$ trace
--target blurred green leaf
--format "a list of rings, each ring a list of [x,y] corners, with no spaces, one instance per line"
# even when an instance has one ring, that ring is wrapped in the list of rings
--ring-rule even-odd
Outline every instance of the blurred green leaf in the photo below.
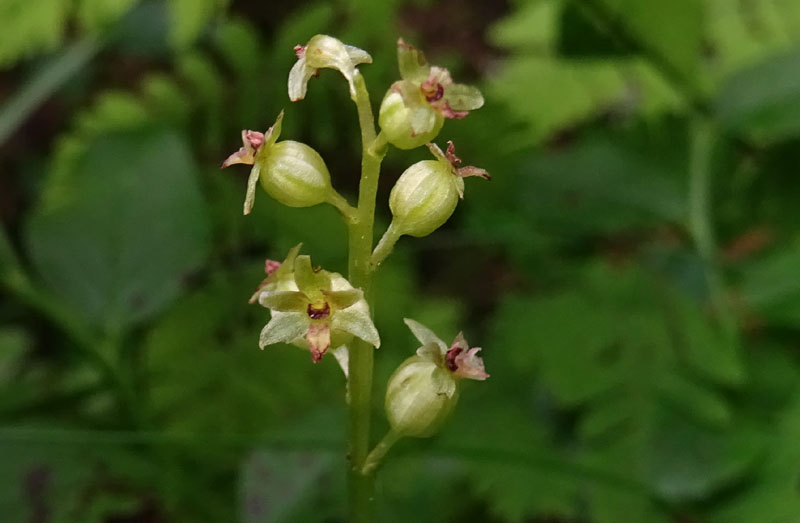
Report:
[[[703,499],[734,483],[753,467],[762,450],[762,440],[759,433],[743,422],[738,431],[726,432],[699,426],[671,413],[667,412],[661,415],[652,434],[652,446],[645,459],[646,474],[656,493],[664,499],[675,500]]]
[[[113,479],[101,471],[112,462],[122,464],[116,458],[125,454],[125,449],[118,446],[106,449],[102,456],[83,443],[26,441],[19,439],[3,437],[0,447],[0,457],[4,465],[0,469],[0,518],[7,523],[23,523],[37,521],[102,523],[110,518],[127,514],[139,505],[139,499],[129,491],[113,493],[108,483]]]
[[[132,6],[136,4],[139,0],[79,0],[77,7],[77,18],[81,26],[85,30],[98,30],[103,29],[123,16]]]
[[[328,483],[332,480],[331,476],[339,477],[336,457],[329,454],[322,454],[311,451],[296,453],[278,452],[267,450],[253,452],[244,462],[241,470],[240,503],[243,523],[276,523],[289,521],[320,522],[327,521],[329,516],[318,508],[313,507],[315,500],[319,498],[321,483]],[[303,511],[303,516],[299,518],[298,511]]]
[[[0,227],[0,280],[1,280],[8,276],[11,270],[17,266],[18,262],[16,254],[4,229],[5,228]]]
[[[705,36],[708,47],[714,50],[713,72],[716,77],[724,79],[737,70],[752,66],[762,60],[769,61],[772,56],[779,54],[800,43],[800,6],[795,2],[787,2],[779,0],[769,0],[745,3],[726,0],[707,0],[703,3],[707,11]]]
[[[572,229],[582,232],[610,232],[632,226],[641,227],[666,222],[681,222],[685,214],[685,196],[671,167],[646,154],[632,151],[613,143],[587,141],[566,151],[543,155],[528,162],[511,186],[516,194],[519,210],[538,228],[544,227],[562,232]]]
[[[93,324],[119,327],[132,325],[157,312],[178,294],[182,279],[202,262],[208,249],[208,237],[205,207],[196,184],[193,162],[184,139],[173,132],[161,130],[112,134],[93,141],[75,164],[50,179],[40,203],[29,221],[27,243],[31,257],[40,275],[55,293]]]
[[[739,292],[744,304],[756,311],[760,318],[776,325],[797,326],[800,322],[800,280],[797,275],[800,264],[800,243],[795,241],[778,247],[764,257],[750,264],[744,269]]]
[[[705,17],[705,9],[704,2],[693,0],[677,0],[650,2],[643,2],[639,0],[592,0],[588,3],[597,5],[606,17],[605,22],[617,23],[629,31],[631,35],[645,50],[660,55],[683,75],[687,81],[695,83],[701,56],[701,43]]]
[[[732,345],[719,326],[710,320],[698,304],[685,296],[673,295],[671,302],[675,316],[675,323],[673,328],[679,330],[675,334],[677,338],[679,357],[695,370],[702,374],[704,378],[712,380],[724,386],[733,386],[740,385],[746,380],[746,372],[737,347]]]
[[[761,141],[775,141],[795,137],[800,131],[800,49],[795,49],[772,58],[759,62],[751,67],[739,71],[729,77],[722,86],[716,100],[716,111],[719,119],[725,127],[736,133],[745,135]]]
[[[436,523],[463,520],[468,509],[460,483],[463,478],[463,471],[455,459],[406,456],[399,456],[395,453],[394,459],[388,458],[376,478],[376,491],[380,494],[377,498],[378,507],[376,520],[385,523],[404,523],[411,521],[422,523]],[[419,507],[426,507],[423,512]]]
[[[50,58],[39,66],[28,80],[15,94],[5,101],[0,109],[0,144],[4,143],[30,115],[34,110],[57,90],[67,81],[83,69],[99,50],[99,45],[90,38],[86,38],[70,45],[61,52]]]
[[[509,47],[514,51],[498,72],[492,75],[488,87],[488,94],[501,100],[513,109],[513,118],[527,124],[531,138],[536,141],[547,139],[557,132],[604,114],[639,114],[652,115],[681,106],[681,102],[663,77],[654,72],[653,65],[642,59],[633,57],[570,60],[556,54],[560,36],[560,19],[563,2],[556,0],[548,0],[540,2],[531,2],[496,25],[492,31],[492,39],[499,45]],[[680,29],[662,29],[673,25],[660,23],[659,18],[650,18],[650,9],[636,8],[629,11],[615,5],[614,9],[621,9],[620,19],[631,23],[636,28],[647,23],[660,27],[653,32],[642,26],[642,31],[664,45],[674,37],[683,37]],[[691,45],[691,38],[681,40],[678,46]],[[681,0],[683,6],[688,0]]]
[[[521,522],[536,514],[549,514],[568,518],[578,516],[577,500],[583,479],[570,464],[569,458],[562,454],[550,443],[546,427],[527,401],[499,402],[497,396],[491,396],[467,405],[461,401],[452,420],[448,424],[440,438],[442,447],[482,448],[507,453],[505,459],[490,459],[492,454],[484,455],[474,451],[461,463],[478,493],[488,502],[492,514],[507,521]]]
[[[741,363],[724,355],[715,336],[709,338],[712,327],[700,323],[702,318],[695,309],[694,327],[682,322],[670,326],[663,302],[653,300],[659,286],[640,270],[596,264],[586,268],[579,277],[570,279],[566,290],[551,295],[507,300],[496,314],[494,344],[517,349],[508,354],[512,366],[502,368],[526,377],[532,371],[554,400],[556,408],[572,410],[578,416],[573,437],[582,442],[581,462],[640,485],[650,485],[654,493],[675,501],[711,495],[743,475],[759,447],[758,437],[726,433],[734,417],[727,399],[706,382],[697,381],[681,364],[692,350],[695,364],[711,367],[720,356],[725,370],[709,375],[727,384],[740,377]],[[625,521],[625,506],[635,507],[635,521],[656,521],[666,516],[646,493],[608,494],[608,486],[602,480],[592,484],[592,498],[597,501],[588,508],[599,522]],[[683,424],[695,433],[687,439],[720,452],[712,455],[698,447],[685,444],[663,449],[666,428]],[[681,467],[698,459],[694,452],[705,453],[702,470],[685,471]],[[710,339],[716,348],[701,347]],[[694,347],[684,344],[687,338]]]
[[[229,0],[169,0],[170,38],[173,45],[179,48],[185,48],[194,42],[200,35],[211,19],[220,14]]]
[[[22,363],[22,360],[30,345],[30,341],[25,331],[20,328],[8,327],[0,327],[0,383],[9,383],[14,377]]]
[[[712,514],[711,521],[722,523],[748,523],[756,520],[766,523],[793,523],[800,512],[800,497],[797,490],[798,468],[800,468],[800,446],[796,445],[800,437],[800,401],[796,396],[791,405],[782,412],[776,424],[768,430],[765,440],[766,452],[751,480],[737,496],[731,498]]]
[[[5,0],[0,6],[0,34],[4,35],[0,41],[0,68],[4,68],[12,64],[21,58],[26,58],[43,51],[48,51],[56,47],[62,40],[72,4],[72,0],[41,0],[34,3],[24,0]]]

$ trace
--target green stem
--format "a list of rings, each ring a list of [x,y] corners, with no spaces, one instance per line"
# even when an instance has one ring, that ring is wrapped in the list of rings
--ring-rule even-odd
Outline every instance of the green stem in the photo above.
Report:
[[[374,271],[390,253],[401,235],[394,226],[394,222],[392,222],[382,237],[372,254],[370,263]]]
[[[362,475],[371,475],[381,463],[384,457],[392,447],[402,436],[392,430],[390,430],[373,450],[368,455],[362,468]]]
[[[335,191],[332,191],[329,196],[327,201],[339,210],[348,224],[355,224],[358,220],[358,210],[349,204],[345,198]]]
[[[711,165],[715,135],[712,123],[703,118],[696,118],[691,125],[691,144],[689,164],[688,226],[704,268],[710,298],[724,333],[733,349],[738,351],[739,341],[737,323],[726,295],[724,280],[720,270],[716,243],[713,232],[711,202]]]
[[[362,138],[362,166],[356,221],[349,224],[349,278],[352,285],[363,290],[368,302],[372,304],[371,295],[372,272],[370,263],[373,235],[375,204],[381,162],[386,150],[385,140],[382,135],[376,135],[374,116],[363,76],[357,72],[354,78],[356,93],[355,98]],[[349,459],[348,482],[348,493],[350,513],[350,523],[369,523],[372,519],[372,502],[374,490],[373,475],[362,475],[361,471],[369,450],[373,363],[373,346],[356,338],[350,346],[348,372],[349,378],[349,432],[348,451]]]

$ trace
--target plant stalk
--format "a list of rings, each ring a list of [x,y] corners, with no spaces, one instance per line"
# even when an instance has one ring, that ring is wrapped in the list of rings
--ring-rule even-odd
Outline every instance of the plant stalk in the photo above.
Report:
[[[714,235],[711,195],[711,179],[712,173],[711,164],[714,147],[715,133],[712,122],[698,116],[691,124],[691,145],[689,163],[688,218],[688,226],[697,250],[703,264],[710,300],[730,347],[737,352],[741,349],[736,318],[726,295],[724,280],[720,269],[716,242]]]
[[[376,135],[374,116],[363,76],[357,72],[354,78],[356,93],[355,99],[362,138],[362,164],[356,220],[349,224],[349,250],[348,263],[349,279],[354,287],[362,289],[369,304],[373,303],[371,293],[372,273],[370,261],[372,250],[375,204],[381,162],[385,153],[386,145],[382,135]],[[373,475],[362,475],[361,471],[370,449],[370,427],[374,347],[356,337],[349,347],[348,383],[349,387],[348,496],[351,523],[368,523],[372,521],[374,489]]]
[[[402,436],[391,429],[369,454],[362,469],[362,473],[364,476],[373,474],[380,464],[385,456],[392,447]]]
[[[389,226],[373,252],[371,258],[371,265],[373,270],[377,270],[378,267],[391,252],[395,245],[401,235],[394,226],[394,221]]]

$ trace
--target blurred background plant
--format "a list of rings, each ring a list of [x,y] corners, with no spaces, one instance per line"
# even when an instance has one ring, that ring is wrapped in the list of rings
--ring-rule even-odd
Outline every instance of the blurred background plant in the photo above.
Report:
[[[371,52],[375,63],[360,68],[375,94],[396,80],[395,41],[400,35],[486,93],[487,108],[445,128],[465,158],[494,174],[492,182],[473,189],[446,228],[419,242],[402,241],[380,275],[376,320],[382,340],[376,383],[379,388],[415,345],[399,316],[419,317],[447,339],[463,325],[468,338],[481,346],[493,377],[480,387],[466,387],[453,420],[432,440],[401,442],[379,479],[380,521],[791,523],[800,516],[800,435],[800,206],[800,4],[790,0],[718,0],[316,1],[266,4],[252,0],[3,0],[0,4],[0,293],[0,520],[11,522],[344,522],[344,498],[340,456],[344,443],[343,380],[332,359],[311,367],[306,352],[279,348],[257,351],[257,335],[267,315],[246,301],[262,276],[264,257],[279,259],[299,239],[325,268],[345,270],[345,229],[328,206],[299,211],[263,201],[247,219],[240,215],[246,173],[218,171],[219,162],[238,145],[240,128],[265,129],[283,107],[287,112],[283,133],[318,148],[342,192],[351,194],[357,182],[358,127],[343,82],[310,91],[304,104],[291,105],[286,98],[286,75],[295,59],[293,46],[325,31]],[[379,203],[404,168],[427,153],[391,151],[386,161]],[[375,433],[386,428],[378,401]]]

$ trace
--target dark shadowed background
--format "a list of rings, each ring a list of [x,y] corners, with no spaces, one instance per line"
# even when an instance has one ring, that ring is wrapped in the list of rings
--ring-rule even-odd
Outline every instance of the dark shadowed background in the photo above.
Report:
[[[241,216],[247,167],[219,170],[220,161],[240,146],[240,129],[265,130],[285,108],[282,138],[307,142],[324,156],[337,188],[352,199],[357,184],[360,147],[355,111],[340,75],[327,69],[309,83],[308,99],[292,105],[285,88],[296,45],[324,32],[371,52],[375,63],[361,67],[376,106],[397,75],[395,42],[400,36],[425,50],[431,62],[449,67],[457,81],[480,85],[487,104],[464,120],[447,122],[437,141],[454,140],[460,157],[491,172],[492,181],[467,180],[466,197],[446,226],[421,240],[403,238],[379,275],[376,321],[384,343],[377,354],[375,437],[386,430],[381,394],[389,373],[417,347],[401,318],[420,319],[449,340],[461,329],[473,345],[481,346],[490,380],[466,383],[455,414],[439,435],[428,440],[404,440],[393,451],[378,481],[379,521],[559,523],[797,523],[800,517],[800,172],[800,4],[794,0],[585,0],[447,1],[0,0],[0,521],[12,523],[344,522],[344,379],[332,357],[312,366],[308,353],[286,345],[259,351],[257,341],[268,311],[246,301],[263,276],[264,258],[282,259],[297,242],[328,270],[346,271],[346,230],[331,207],[289,210],[259,191],[252,216]],[[400,172],[429,153],[391,149],[384,164],[378,203],[380,235],[388,222],[387,194]]]

